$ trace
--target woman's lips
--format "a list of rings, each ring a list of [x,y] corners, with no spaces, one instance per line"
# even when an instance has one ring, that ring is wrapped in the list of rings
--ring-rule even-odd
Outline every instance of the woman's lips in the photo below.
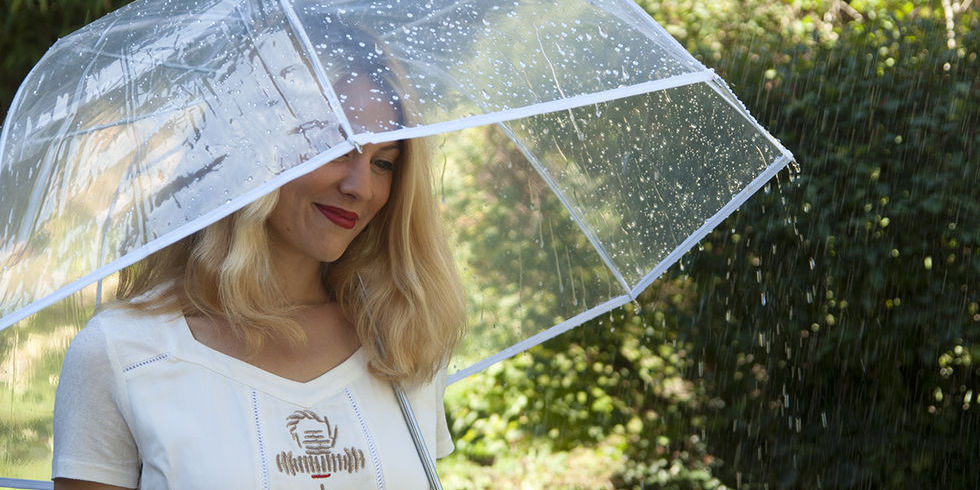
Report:
[[[358,216],[357,214],[343,209],[331,206],[319,204],[315,204],[316,208],[329,220],[336,225],[345,229],[351,229],[355,226]]]

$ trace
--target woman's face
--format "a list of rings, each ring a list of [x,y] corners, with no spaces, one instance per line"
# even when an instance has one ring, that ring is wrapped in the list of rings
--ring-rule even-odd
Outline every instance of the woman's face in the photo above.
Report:
[[[355,237],[362,231],[386,203],[391,189],[393,174],[401,156],[401,144],[397,142],[364,145],[361,152],[353,151],[281,187],[277,204],[268,219],[274,254],[325,262],[333,262],[341,256]],[[368,91],[364,90],[347,97],[350,102],[360,102],[360,118],[384,121],[397,120],[397,113],[391,106],[359,95]],[[360,89],[368,89],[371,84],[366,81]]]

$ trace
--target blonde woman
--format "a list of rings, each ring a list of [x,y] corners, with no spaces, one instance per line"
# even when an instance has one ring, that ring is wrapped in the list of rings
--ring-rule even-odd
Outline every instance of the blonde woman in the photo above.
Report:
[[[453,449],[442,405],[446,361],[460,334],[463,317],[461,290],[438,220],[425,153],[418,140],[365,146],[289,183],[265,197],[122,272],[117,303],[100,311],[73,341],[65,360],[56,402],[53,474],[56,488],[234,488],[426,488],[426,478],[389,383],[394,380],[406,388],[430,453],[441,458]],[[366,69],[334,87],[344,103],[360,108],[351,123],[404,120],[401,107],[381,101],[375,94],[391,90],[389,83]]]

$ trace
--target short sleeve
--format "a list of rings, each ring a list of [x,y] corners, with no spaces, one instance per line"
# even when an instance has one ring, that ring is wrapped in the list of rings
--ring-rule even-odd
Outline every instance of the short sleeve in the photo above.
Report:
[[[135,489],[139,479],[139,459],[137,447],[120,407],[124,397],[119,370],[113,365],[105,335],[96,318],[78,333],[71,343],[65,357],[56,394],[54,414],[54,442],[52,468],[52,478],[65,478],[91,481]]]
[[[436,458],[442,458],[451,454],[454,450],[454,445],[451,434],[448,427],[445,411],[444,397],[447,381],[447,371],[444,367],[434,379],[435,385],[433,390],[437,397],[435,401],[436,411],[437,435],[436,450]]]

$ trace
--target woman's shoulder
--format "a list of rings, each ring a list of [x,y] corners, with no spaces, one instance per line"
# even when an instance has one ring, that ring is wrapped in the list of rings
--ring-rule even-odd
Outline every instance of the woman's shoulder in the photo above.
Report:
[[[178,341],[183,318],[180,313],[167,313],[147,311],[133,304],[119,303],[109,305],[98,311],[78,334],[75,342],[91,343],[94,339],[98,339],[124,364],[130,358],[139,358],[156,353],[171,350]]]
[[[182,317],[181,312],[162,312],[145,309],[138,304],[123,302],[118,302],[106,306],[100,309],[94,314],[85,327],[85,329],[99,329],[107,334],[119,332],[121,333],[149,328],[158,329],[163,326],[178,323]]]

